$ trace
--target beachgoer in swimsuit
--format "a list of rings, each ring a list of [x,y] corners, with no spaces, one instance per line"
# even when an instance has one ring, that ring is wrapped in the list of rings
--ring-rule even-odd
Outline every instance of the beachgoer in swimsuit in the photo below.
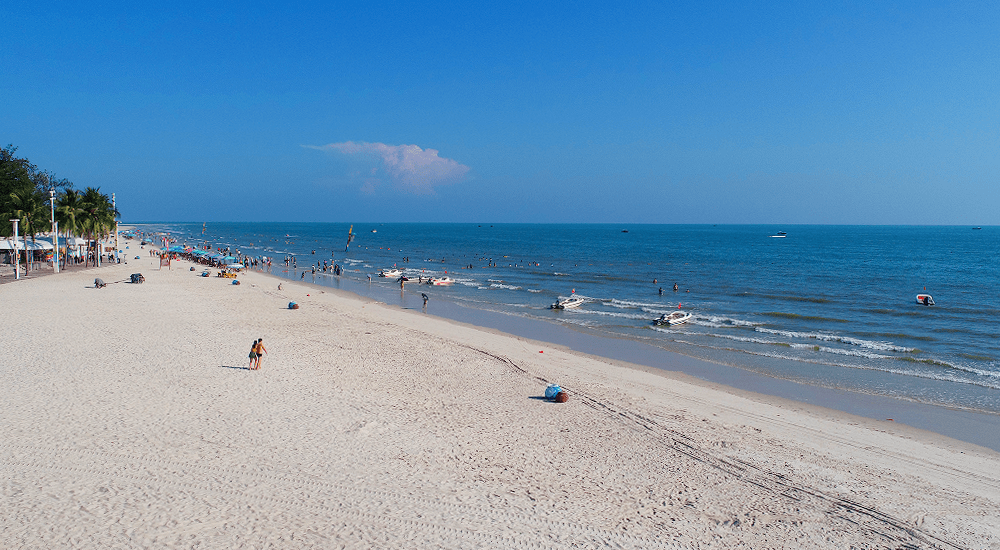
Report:
[[[257,342],[255,349],[256,357],[257,355],[256,364],[256,368],[254,369],[259,369],[262,355],[267,353],[267,351],[264,347],[263,342],[261,337]]]
[[[254,365],[257,359],[257,354],[256,352],[257,348],[258,340],[256,340],[252,343],[249,355],[249,370],[254,370]]]

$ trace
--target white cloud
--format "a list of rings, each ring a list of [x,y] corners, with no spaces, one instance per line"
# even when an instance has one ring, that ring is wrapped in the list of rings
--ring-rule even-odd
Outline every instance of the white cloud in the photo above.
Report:
[[[362,191],[372,193],[381,181],[377,176],[380,170],[394,183],[406,191],[421,194],[432,193],[435,186],[461,181],[470,169],[454,160],[440,157],[435,149],[423,149],[416,145],[389,145],[381,143],[353,142],[349,141],[321,146],[305,146],[310,148],[338,153],[363,160],[373,161],[377,164],[364,179]]]

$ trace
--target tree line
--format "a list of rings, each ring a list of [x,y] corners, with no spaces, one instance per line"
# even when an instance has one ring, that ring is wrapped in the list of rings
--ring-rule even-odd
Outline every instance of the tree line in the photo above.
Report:
[[[100,188],[88,187],[81,191],[74,189],[73,183],[64,178],[57,178],[53,173],[40,169],[25,158],[17,157],[15,146],[10,145],[0,149],[0,238],[13,235],[13,225],[6,220],[19,219],[19,234],[33,240],[37,234],[51,231],[50,189],[55,191],[55,218],[59,225],[60,234],[87,238],[89,240],[105,237],[114,230],[115,221],[121,217],[108,195],[100,192]]]

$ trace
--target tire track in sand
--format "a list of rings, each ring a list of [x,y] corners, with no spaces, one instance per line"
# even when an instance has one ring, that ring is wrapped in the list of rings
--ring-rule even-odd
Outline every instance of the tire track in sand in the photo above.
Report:
[[[693,439],[653,419],[621,406],[562,386],[567,393],[580,399],[586,405],[635,428],[652,432],[667,447],[694,460],[723,472],[739,480],[803,505],[809,505],[825,516],[849,522],[868,533],[905,549],[928,547],[964,550],[964,548],[909,524],[905,519],[896,517],[847,498],[810,487],[781,474],[736,458],[730,458],[697,445]],[[465,347],[493,358],[514,370],[543,384],[550,384],[549,380],[530,372],[506,357],[473,347]]]

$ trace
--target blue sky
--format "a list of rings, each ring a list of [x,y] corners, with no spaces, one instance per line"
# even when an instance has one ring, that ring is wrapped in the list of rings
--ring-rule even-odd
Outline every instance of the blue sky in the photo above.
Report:
[[[1000,224],[1000,7],[991,2],[831,3],[776,2],[586,3],[541,6],[534,2],[478,3],[305,2],[293,5],[243,2],[233,8],[178,1],[150,7],[96,2],[78,5],[13,1],[0,4],[0,140],[59,177],[116,194],[125,221],[343,221],[919,224]]]

